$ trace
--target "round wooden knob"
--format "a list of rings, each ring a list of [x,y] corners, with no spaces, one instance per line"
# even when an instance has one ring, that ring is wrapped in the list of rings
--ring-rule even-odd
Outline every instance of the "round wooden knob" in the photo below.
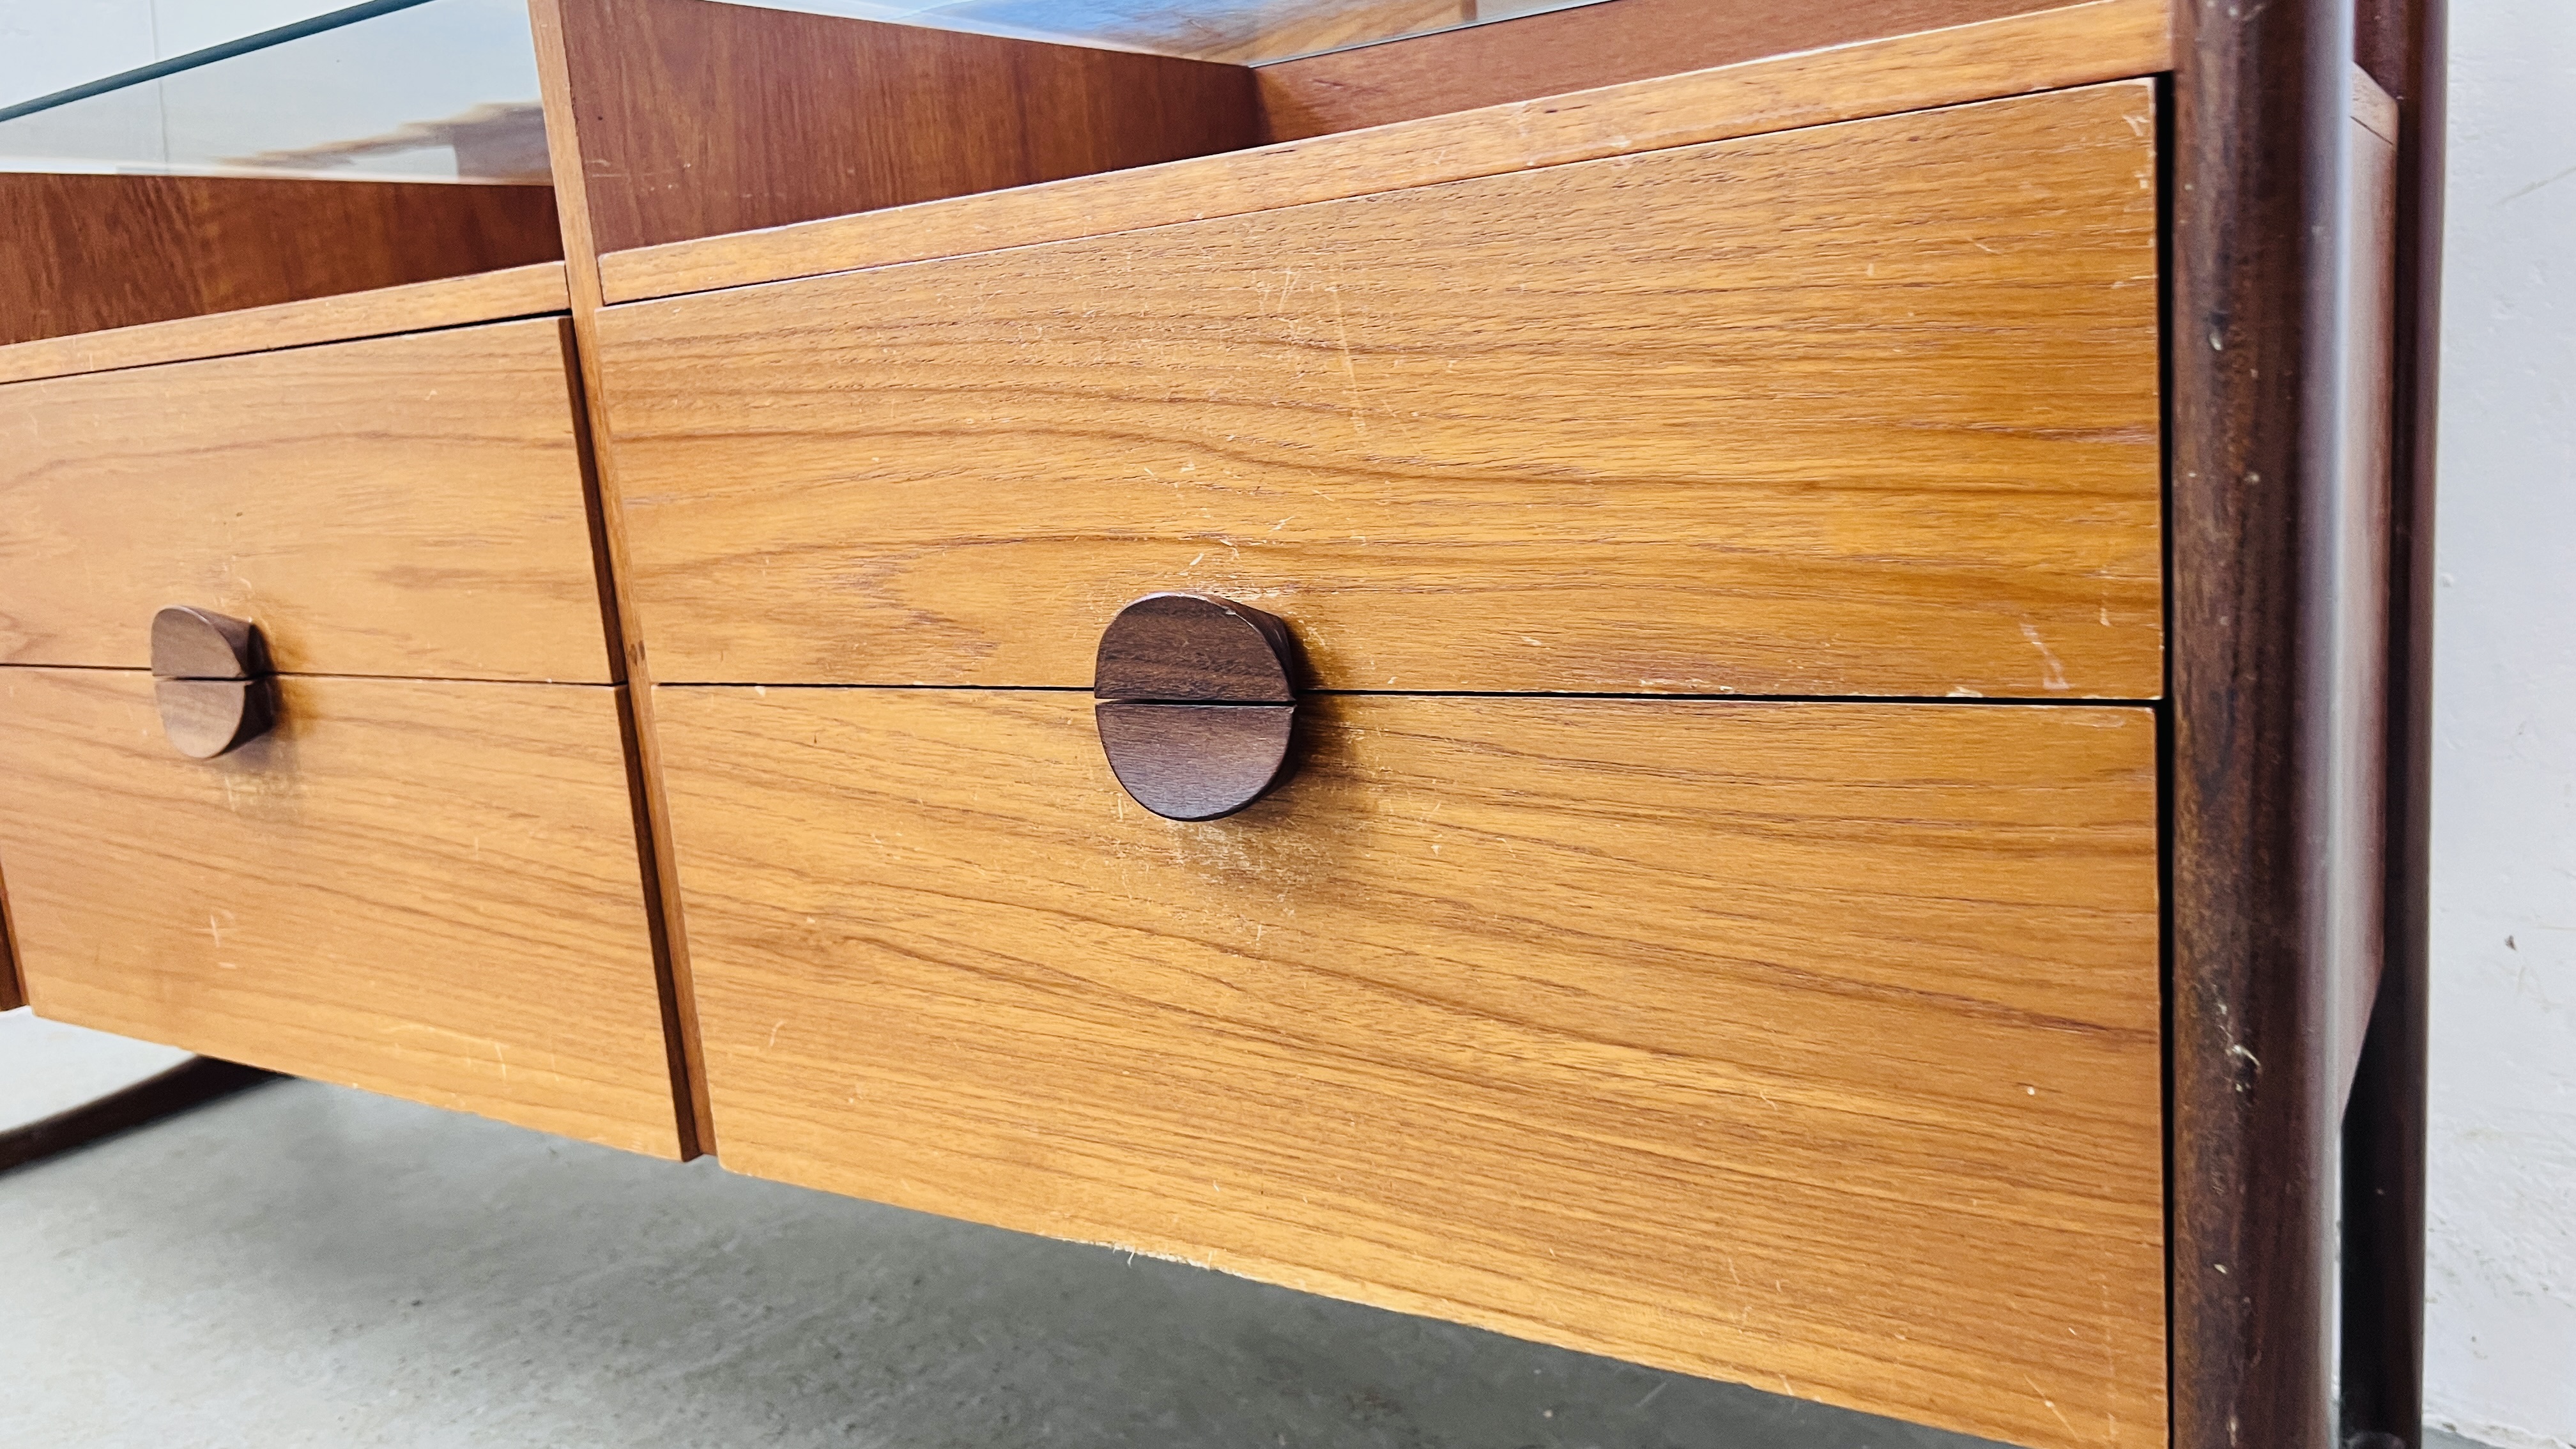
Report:
[[[1164,592],[1127,604],[1103,633],[1097,659],[1094,714],[1111,770],[1132,799],[1160,816],[1183,821],[1211,820],[1243,810],[1287,777],[1295,708],[1293,640],[1284,622],[1258,609],[1207,595]]]
[[[269,731],[275,720],[275,695],[263,641],[252,623],[192,607],[175,606],[159,610],[152,623],[151,650],[156,702],[167,739],[181,756],[211,760]]]

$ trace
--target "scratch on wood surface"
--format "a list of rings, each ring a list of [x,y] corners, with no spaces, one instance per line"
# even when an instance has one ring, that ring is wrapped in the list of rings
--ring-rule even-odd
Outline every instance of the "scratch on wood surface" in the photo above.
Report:
[[[2023,1374],[2032,1391],[2057,1419],[2070,1436],[2076,1436],[2077,1432],[2072,1424],[2049,1396],[2040,1387],[2030,1375]]]
[[[1352,425],[1356,435],[1366,435],[1360,390],[1348,336],[1338,284],[1327,287],[1327,291],[1333,301],[1333,314],[1338,352],[1347,385]]]
[[[2045,642],[2037,627],[2025,620],[2020,626],[2026,638],[2040,654],[2044,662],[2043,686],[2050,691],[2066,691],[2071,687],[2061,661]]]

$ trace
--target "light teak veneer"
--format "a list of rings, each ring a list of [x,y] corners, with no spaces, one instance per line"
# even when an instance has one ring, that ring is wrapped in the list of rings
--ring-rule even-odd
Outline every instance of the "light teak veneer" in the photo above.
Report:
[[[1,354],[0,418],[0,555],[12,582],[0,624],[0,851],[24,990],[39,1013],[259,1066],[356,1085],[664,1156],[694,1151],[694,1119],[673,1079],[674,1034],[630,763],[631,710],[610,638],[560,267],[32,343]],[[152,620],[176,603],[256,625],[275,727],[216,759],[183,759],[154,704]]]

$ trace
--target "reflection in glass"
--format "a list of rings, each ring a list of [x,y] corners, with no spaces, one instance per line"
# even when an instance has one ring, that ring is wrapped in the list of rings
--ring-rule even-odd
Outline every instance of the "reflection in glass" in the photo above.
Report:
[[[730,0],[743,3],[983,33],[1108,46],[1203,59],[1259,64],[1328,50],[1597,3],[1604,0]]]
[[[548,182],[548,169],[534,53],[524,0],[431,0],[421,4],[0,122],[0,170],[310,176],[352,180]]]

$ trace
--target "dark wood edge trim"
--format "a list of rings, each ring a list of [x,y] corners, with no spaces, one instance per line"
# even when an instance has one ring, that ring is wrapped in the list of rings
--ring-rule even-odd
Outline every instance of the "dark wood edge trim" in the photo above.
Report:
[[[609,682],[623,685],[628,679],[625,612],[611,558],[610,531],[611,525],[600,483],[598,440],[593,430],[577,328],[567,316],[558,322],[558,337],[564,371],[568,407],[582,485]]]
[[[218,1059],[197,1057],[94,1101],[41,1120],[0,1133],[0,1171],[6,1171],[178,1113],[256,1085],[279,1079],[278,1074]]]
[[[685,924],[652,717],[652,683],[646,647],[630,597],[621,499],[608,435],[596,331],[602,296],[559,0],[529,0],[564,250],[571,315],[567,345],[602,594],[603,624],[617,663],[619,717],[672,1086],[682,1160],[717,1152],[710,1093],[696,1012]]]
[[[2432,733],[2435,477],[2444,179],[2447,0],[2379,0],[2366,10],[2365,51],[2397,60],[2398,206],[2394,351],[2386,804],[2385,951],[2380,987],[2343,1126],[2341,1382],[2345,1442],[2422,1446],[2426,1131],[2429,996],[2429,887]]]
[[[2322,523],[2339,481],[2339,266],[2353,50],[2349,0],[2189,0],[2177,10],[2171,495],[2173,724],[2171,1058],[2173,1442],[2177,1449],[2312,1449],[2330,1443],[2335,1117],[2327,931],[2334,903],[2317,887],[2327,731],[2316,706],[2331,671],[2331,637],[2310,614],[2332,537]]]
[[[28,1004],[23,976],[19,970],[15,935],[6,894],[5,863],[0,863],[0,1011],[12,1010]]]
[[[582,159],[578,110],[573,100],[561,0],[527,0],[540,82],[540,101],[548,138],[549,160],[562,239],[569,301],[576,313],[599,306],[602,296],[586,172]]]
[[[651,748],[649,716],[637,707],[638,693],[630,686],[619,686],[616,700],[643,894],[654,959],[658,996],[682,1161],[712,1152],[708,1091],[665,816],[659,811],[658,753]]]

